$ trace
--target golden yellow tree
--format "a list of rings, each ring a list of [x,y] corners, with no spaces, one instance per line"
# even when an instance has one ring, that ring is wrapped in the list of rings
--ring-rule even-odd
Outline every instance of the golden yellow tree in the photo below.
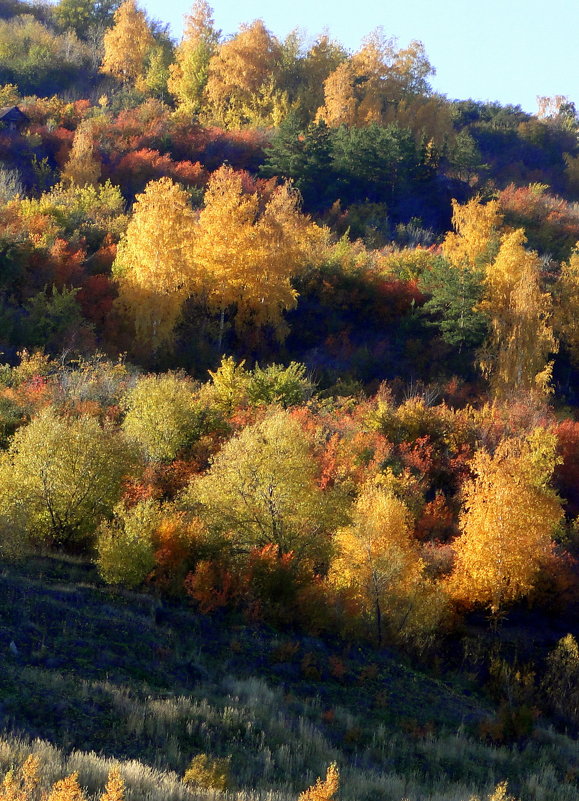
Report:
[[[119,245],[113,271],[119,286],[118,306],[134,321],[138,343],[150,346],[154,353],[163,345],[170,343],[174,328],[180,316],[183,302],[198,286],[196,273],[191,258],[195,219],[186,191],[167,177],[149,183],[142,194],[137,196],[131,220]]]
[[[191,115],[200,111],[209,74],[209,63],[216,50],[220,34],[215,30],[211,6],[204,0],[196,0],[190,14],[186,16],[183,38],[176,51],[176,61],[170,68],[170,77],[168,81],[168,89],[177,101],[179,111]]]
[[[318,112],[318,119],[323,119],[328,125],[353,124],[359,125],[384,124],[388,112],[400,102],[426,93],[428,89],[426,78],[434,72],[426,56],[423,45],[415,40],[406,48],[398,51],[396,38],[386,38],[382,28],[378,28],[364,39],[361,49],[348,61],[339,65],[324,83],[325,95],[325,104]]]
[[[222,312],[233,306],[236,311],[235,324],[240,329],[249,326],[272,325],[281,338],[287,331],[283,318],[283,312],[296,306],[297,293],[290,282],[305,267],[317,242],[324,238],[324,232],[311,223],[309,219],[299,212],[299,195],[286,183],[276,189],[261,212],[259,196],[244,192],[241,175],[225,165],[212,175],[205,197],[205,206],[200,215],[194,240],[193,258],[200,274],[205,277],[208,303],[211,308]]]
[[[154,45],[154,39],[145,14],[137,5],[136,0],[127,0],[115,11],[113,27],[106,32],[103,40],[104,50],[104,56],[101,68],[102,73],[109,74],[125,83],[134,82],[145,73],[147,57]]]
[[[496,614],[502,607],[523,597],[533,588],[541,565],[550,553],[553,533],[562,516],[561,502],[549,484],[556,462],[556,437],[545,429],[536,429],[527,438],[505,438],[493,454],[483,449],[475,455],[472,465],[475,477],[464,487],[464,504],[460,522],[461,534],[455,543],[456,564],[449,584],[452,595],[464,602],[486,606]]]
[[[281,51],[279,42],[266,28],[262,20],[256,20],[250,25],[242,26],[237,36],[223,43],[209,62],[209,76],[206,89],[210,115],[230,126],[238,126],[252,121],[256,116],[261,118],[260,94],[267,91],[268,84],[275,80]]]
[[[339,788],[339,771],[336,763],[331,763],[328,768],[325,779],[318,778],[315,784],[299,795],[298,801],[334,801]]]
[[[118,768],[113,768],[109,773],[106,786],[104,791],[101,795],[99,801],[124,801],[125,797],[125,783]]]
[[[101,173],[101,164],[95,153],[92,121],[88,120],[80,123],[76,130],[70,155],[62,174],[63,184],[74,184],[79,187],[88,185],[97,186]]]
[[[303,85],[300,89],[299,98],[301,107],[308,118],[312,118],[324,103],[324,86],[327,79],[346,58],[346,52],[340,45],[333,41],[326,35],[321,35],[309,49],[303,61]]]
[[[77,771],[64,779],[55,782],[47,796],[45,801],[87,801],[86,796],[79,784]]]
[[[526,236],[521,228],[503,235],[497,258],[486,267],[485,295],[480,307],[489,315],[491,326],[491,335],[482,353],[481,364],[484,373],[490,380],[495,393],[499,398],[522,392],[541,395],[549,392],[552,367],[549,356],[557,351],[558,347],[550,322],[552,306],[550,294],[541,292],[540,281],[541,262],[536,252],[525,250]]]
[[[555,312],[555,322],[556,328],[567,348],[571,359],[575,364],[579,364],[579,250],[575,250],[568,261],[562,265],[560,277],[556,287],[557,297],[557,304]]]
[[[344,61],[330,74],[324,82],[324,105],[318,109],[316,120],[325,122],[330,127],[338,127],[343,124],[348,125],[354,124],[356,120],[357,104],[355,93],[355,75],[350,61]]]
[[[454,231],[447,234],[443,243],[443,253],[453,266],[469,269],[479,269],[491,262],[498,252],[503,217],[499,209],[499,202],[495,199],[484,204],[478,196],[462,205],[453,199],[452,204],[453,213],[452,220]]]
[[[360,615],[375,627],[377,641],[381,643],[386,630],[394,637],[410,637],[437,625],[443,610],[442,600],[423,577],[424,565],[420,558],[417,545],[412,536],[411,516],[405,504],[385,488],[370,484],[360,494],[352,514],[352,525],[337,531],[334,540],[335,556],[331,565],[329,580],[339,590],[343,591],[358,610]]]
[[[363,125],[374,123],[381,124],[388,97],[388,79],[391,72],[391,66],[395,57],[395,39],[385,37],[382,29],[378,28],[364,39],[362,48],[352,58],[352,66],[355,76],[358,94],[357,123]]]
[[[18,769],[14,768],[8,771],[4,776],[0,785],[0,801],[31,801],[36,797],[36,793],[40,778],[39,770],[40,766],[40,761],[37,756],[31,754]]]

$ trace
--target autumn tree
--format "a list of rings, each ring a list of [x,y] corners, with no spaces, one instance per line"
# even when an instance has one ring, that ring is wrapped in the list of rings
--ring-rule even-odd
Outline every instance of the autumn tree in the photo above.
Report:
[[[73,184],[80,187],[88,185],[97,186],[101,173],[101,166],[100,159],[95,155],[93,124],[89,121],[83,121],[76,129],[71,152],[62,174],[62,180],[64,184]]]
[[[331,127],[353,124],[364,126],[371,124],[383,124],[389,107],[401,101],[428,92],[427,77],[434,72],[427,58],[422,43],[413,40],[406,49],[398,50],[396,38],[386,38],[382,29],[378,28],[364,39],[361,49],[347,61],[339,65],[328,77],[324,84],[324,106],[318,110],[318,119],[322,119]]]
[[[544,394],[549,392],[552,367],[549,356],[557,351],[558,347],[551,325],[551,295],[541,292],[540,281],[541,261],[536,253],[525,249],[526,239],[522,228],[503,235],[496,259],[486,267],[485,292],[481,307],[490,320],[490,336],[482,353],[481,363],[484,374],[490,379],[494,392],[499,396],[506,397],[514,393],[521,392]]]
[[[464,488],[463,510],[460,521],[461,534],[454,544],[456,563],[449,587],[455,597],[467,603],[487,606],[494,615],[504,606],[520,599],[532,590],[541,567],[551,552],[553,533],[562,516],[561,501],[549,484],[556,461],[556,437],[545,429],[535,429],[527,438],[504,438],[493,454],[484,449],[477,452],[472,463],[474,477]]]
[[[197,286],[197,276],[191,260],[192,237],[195,220],[187,192],[167,177],[149,183],[142,194],[137,196],[131,220],[119,245],[113,271],[119,286],[118,306],[134,321],[137,340],[141,345],[150,347],[154,355],[161,346],[170,343],[174,328],[180,316],[183,303]]]
[[[202,413],[196,400],[193,386],[190,380],[173,374],[143,376],[128,390],[121,403],[126,412],[123,424],[123,429],[127,437],[137,443],[150,460],[173,460],[180,449],[199,435]]]
[[[479,197],[475,197],[461,206],[456,200],[452,200],[452,225],[454,230],[446,235],[442,247],[444,255],[453,266],[463,269],[477,270],[483,269],[494,259],[499,249],[501,229],[503,220],[498,201],[494,199],[484,204]]]
[[[579,250],[575,250],[568,261],[562,265],[559,279],[555,289],[557,302],[555,312],[555,322],[556,328],[569,352],[570,357],[574,364],[579,364],[579,326],[577,322],[579,315]]]
[[[339,789],[339,770],[336,763],[331,763],[327,770],[325,779],[318,778],[315,784],[299,795],[298,801],[336,801],[336,795]]]
[[[324,88],[325,82],[329,77],[346,58],[347,54],[344,48],[324,34],[318,37],[314,43],[307,51],[302,61],[302,79],[298,94],[300,112],[304,120],[312,120],[316,112],[324,103]]]
[[[352,125],[356,121],[357,103],[355,93],[355,73],[350,61],[344,61],[324,80],[324,105],[319,108],[316,116],[317,120],[325,122],[330,127],[338,127],[342,125]]]
[[[125,797],[125,784],[120,771],[118,768],[113,768],[109,773],[104,791],[100,796],[99,801],[124,801]]]
[[[235,551],[243,553],[269,545],[278,546],[280,554],[292,552],[300,559],[318,560],[327,554],[328,541],[325,532],[328,516],[323,497],[316,483],[316,465],[311,455],[308,442],[298,423],[287,412],[274,411],[260,422],[246,427],[242,432],[227,442],[213,460],[210,470],[204,476],[193,478],[184,498],[185,504],[195,509],[211,530],[227,538]]]
[[[209,62],[209,76],[206,88],[206,96],[209,106],[209,114],[228,125],[234,127],[260,120],[267,111],[275,116],[275,105],[283,102],[283,98],[275,90],[275,80],[280,52],[279,42],[266,28],[262,20],[256,20],[250,25],[243,25],[237,35],[220,46]]]
[[[406,505],[390,491],[379,486],[369,485],[364,488],[357,500],[352,515],[352,525],[339,530],[334,537],[335,556],[332,562],[329,576],[331,583],[353,603],[362,617],[374,627],[378,643],[382,642],[386,630],[393,637],[412,638],[435,628],[442,614],[443,599],[423,577],[424,564],[420,558],[417,546],[412,537],[412,520]]]
[[[200,111],[203,101],[203,95],[209,75],[209,63],[216,50],[219,39],[219,32],[215,30],[211,7],[205,0],[196,0],[190,14],[186,16],[183,38],[176,51],[176,62],[171,66],[168,88],[177,101],[178,109],[188,115],[196,114]]]
[[[46,801],[87,801],[87,798],[79,783],[78,776],[78,772],[74,772],[68,776],[55,782],[46,797]]]
[[[236,308],[235,323],[238,329],[271,325],[281,338],[286,331],[282,313],[296,305],[297,293],[290,281],[298,275],[313,256],[315,245],[324,239],[325,233],[300,213],[298,194],[286,183],[274,191],[261,210],[258,194],[244,192],[241,175],[225,165],[211,176],[195,233],[193,259],[199,273],[205,277],[209,307],[222,312],[231,307]]]
[[[86,542],[92,535],[102,517],[109,515],[120,495],[124,477],[135,468],[136,460],[126,442],[114,431],[101,427],[95,418],[86,416],[66,419],[49,406],[37,415],[30,423],[17,431],[0,461],[0,513],[9,517],[13,525],[33,539],[61,545]]]
[[[104,48],[104,57],[101,67],[101,71],[112,76],[125,83],[133,83],[145,72],[147,56],[154,44],[154,38],[145,14],[137,5],[136,0],[125,0],[114,14],[114,24],[106,33],[103,40]]]
[[[38,796],[38,786],[40,782],[40,760],[35,754],[30,754],[18,768],[12,768],[4,775],[0,784],[0,801],[31,801]]]

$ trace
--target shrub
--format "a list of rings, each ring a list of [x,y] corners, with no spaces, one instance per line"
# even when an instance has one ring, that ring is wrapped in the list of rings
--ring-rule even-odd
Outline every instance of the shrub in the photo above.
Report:
[[[206,754],[202,753],[194,757],[190,765],[184,775],[183,782],[195,788],[224,791],[230,788],[229,758],[214,758],[210,757]]]

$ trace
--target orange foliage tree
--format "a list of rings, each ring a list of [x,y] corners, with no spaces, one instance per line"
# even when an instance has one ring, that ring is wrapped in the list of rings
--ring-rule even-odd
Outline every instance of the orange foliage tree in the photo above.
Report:
[[[146,60],[154,44],[154,39],[145,14],[137,5],[136,0],[125,0],[115,13],[114,18],[114,25],[106,32],[103,40],[104,50],[104,56],[101,68],[102,72],[109,74],[125,83],[134,82],[144,73],[146,66]]]
[[[298,801],[334,801],[339,788],[339,771],[336,763],[333,763],[328,767],[325,780],[318,778],[315,784],[299,795]]]
[[[125,234],[119,245],[113,271],[119,286],[118,305],[128,317],[134,321],[137,340],[143,345],[148,345],[155,352],[163,345],[170,343],[183,303],[198,285],[191,261],[191,244],[195,218],[186,191],[167,177],[148,184],[143,194],[137,197],[132,218]]]
[[[314,256],[316,245],[325,239],[325,233],[299,211],[299,196],[287,183],[274,190],[262,210],[258,193],[244,193],[242,175],[225,166],[211,176],[205,198],[205,206],[200,215],[195,234],[193,259],[200,273],[206,277],[207,298],[210,308],[223,311],[231,306],[236,308],[235,327],[272,325],[281,339],[287,330],[283,320],[283,312],[296,306],[297,293],[291,282]]]
[[[561,501],[549,484],[556,462],[556,437],[547,430],[538,428],[525,438],[507,438],[502,440],[493,455],[484,449],[477,452],[472,463],[474,478],[464,487],[464,508],[460,522],[461,534],[455,543],[456,562],[449,586],[454,597],[466,603],[487,606],[494,615],[503,607],[527,595],[534,586],[541,567],[551,554],[553,534],[562,517]]]

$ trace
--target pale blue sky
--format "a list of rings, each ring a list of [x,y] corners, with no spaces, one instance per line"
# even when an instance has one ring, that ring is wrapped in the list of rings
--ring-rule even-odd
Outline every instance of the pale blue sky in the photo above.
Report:
[[[398,37],[400,45],[405,46],[412,38],[421,40],[437,73],[432,82],[434,89],[452,98],[490,100],[521,105],[527,111],[536,112],[536,95],[566,95],[579,106],[579,0],[438,0],[399,0],[395,2],[371,0],[298,0],[271,2],[264,0],[213,0],[215,23],[226,35],[235,33],[240,23],[262,18],[269,29],[280,38],[297,26],[313,37],[326,27],[332,36],[351,50],[357,49],[363,36],[381,24],[386,34]],[[140,5],[152,16],[170,23],[175,37],[181,36],[183,14],[190,9],[193,0],[140,0]]]

